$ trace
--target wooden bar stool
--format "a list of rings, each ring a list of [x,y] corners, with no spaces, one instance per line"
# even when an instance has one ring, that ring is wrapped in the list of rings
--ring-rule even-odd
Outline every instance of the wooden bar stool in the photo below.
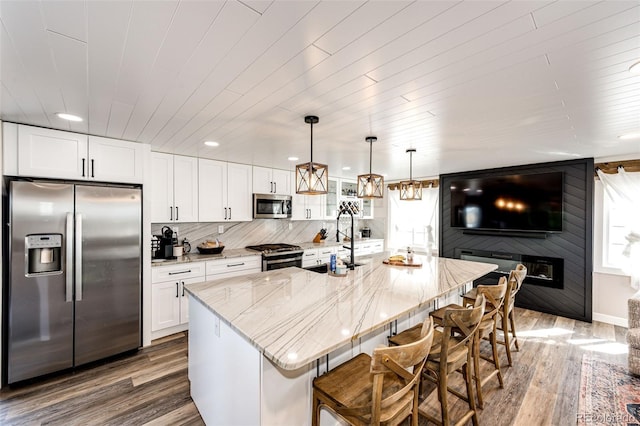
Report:
[[[519,351],[519,346],[516,334],[515,315],[514,311],[515,297],[522,285],[527,273],[527,269],[523,264],[518,264],[515,269],[510,272],[507,284],[507,289],[502,309],[500,313],[501,319],[501,327],[498,328],[503,331],[504,340],[497,340],[497,343],[505,346],[508,360],[508,365],[512,367],[511,340],[512,335],[517,351]],[[473,304],[477,294],[477,287],[463,295],[463,304]]]
[[[486,300],[486,304],[485,313],[479,326],[476,341],[474,344],[474,376],[479,408],[484,408],[483,400],[482,387],[495,376],[497,376],[500,388],[504,387],[503,378],[499,361],[497,346],[497,328],[499,316],[503,305],[507,289],[507,281],[505,277],[501,277],[497,285],[479,285],[477,288],[477,293],[484,295]],[[492,357],[485,357],[480,355],[480,343],[483,338],[487,338],[490,342],[492,350]],[[480,358],[492,363],[495,369],[484,378],[481,377],[480,368]],[[436,321],[434,313],[434,321]]]
[[[497,332],[498,318],[502,309],[507,289],[507,281],[505,277],[501,277],[497,285],[480,285],[475,289],[475,297],[477,300],[477,294],[481,294],[485,296],[486,302],[485,312],[478,328],[477,338],[474,343],[473,351],[474,371],[473,375],[475,382],[479,408],[484,408],[483,401],[482,388],[492,377],[497,376],[500,388],[504,388],[502,373],[500,367],[497,346]],[[494,370],[483,379],[480,374],[480,341],[486,336],[491,343],[492,351],[492,358],[483,357],[481,358],[494,364]],[[432,312],[430,314],[436,325],[443,325],[444,314],[447,309],[462,308],[476,302],[468,303],[468,299],[463,301],[463,306],[452,304]]]
[[[376,348],[372,357],[366,354],[361,354],[319,377],[313,380],[313,401],[312,426],[318,426],[320,418],[320,409],[325,406],[353,425],[393,425],[401,423],[410,415],[412,426],[418,426],[418,404],[420,377],[434,337],[433,322],[428,317],[421,326],[421,337],[416,341],[403,346]]]
[[[477,337],[477,331],[485,311],[485,299],[483,295],[478,295],[474,307],[470,309],[465,308],[449,309],[444,312],[442,332],[436,331],[433,344],[425,365],[423,378],[436,383],[441,412],[440,419],[420,410],[421,415],[431,422],[445,426],[450,425],[451,421],[448,406],[448,392],[469,403],[469,408],[455,424],[460,425],[472,419],[474,426],[478,426],[478,419],[473,391],[471,369],[474,341]],[[448,376],[454,371],[462,372],[466,387],[466,396],[448,386]]]

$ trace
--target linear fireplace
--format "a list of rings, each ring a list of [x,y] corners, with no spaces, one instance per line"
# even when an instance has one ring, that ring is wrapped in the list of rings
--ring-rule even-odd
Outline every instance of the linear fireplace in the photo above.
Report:
[[[521,263],[527,267],[527,275],[524,281],[524,284],[560,289],[564,289],[564,281],[563,277],[564,265],[564,260],[560,258],[527,255],[489,251],[485,250],[476,250],[456,248],[453,255],[458,259],[498,264],[498,268],[494,271],[475,281],[474,284],[496,284],[501,276],[508,276],[509,272],[515,268],[517,264]]]

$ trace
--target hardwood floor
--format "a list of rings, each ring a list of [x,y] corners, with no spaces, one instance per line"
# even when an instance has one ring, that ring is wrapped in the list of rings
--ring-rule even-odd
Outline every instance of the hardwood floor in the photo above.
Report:
[[[189,382],[187,376],[187,336],[183,332],[158,341],[134,354],[123,356],[109,362],[0,390],[0,424],[5,425],[203,425],[202,420],[189,395]],[[505,387],[500,390],[497,379],[488,382],[483,389],[485,408],[479,412],[480,425],[575,425],[576,421],[582,354],[587,354],[626,366],[626,329],[598,322],[590,324],[532,311],[516,309],[520,352],[513,352],[514,367],[507,367],[504,348],[500,348]],[[437,397],[432,393],[421,403],[421,410],[437,410]],[[463,404],[450,397],[454,417]],[[483,342],[483,351],[487,351],[488,343]],[[422,417],[419,424],[427,425]]]

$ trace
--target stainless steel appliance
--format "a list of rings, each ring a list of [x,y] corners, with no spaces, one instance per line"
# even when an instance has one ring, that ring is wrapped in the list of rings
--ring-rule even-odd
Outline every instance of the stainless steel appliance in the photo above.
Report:
[[[288,195],[262,194],[253,194],[253,218],[291,218],[292,212],[292,196]]]
[[[83,364],[130,350],[138,349],[141,343],[140,322],[141,288],[141,190],[134,187],[84,185],[79,184],[13,180],[9,182],[9,190],[7,198],[8,226],[5,233],[8,255],[4,260],[5,284],[4,310],[6,327],[4,338],[6,351],[3,359],[6,382],[12,383]]]
[[[299,246],[282,243],[278,243],[274,244],[265,244],[249,246],[245,248],[262,252],[262,271],[266,271],[294,266],[295,267],[302,267],[302,257],[304,250]]]

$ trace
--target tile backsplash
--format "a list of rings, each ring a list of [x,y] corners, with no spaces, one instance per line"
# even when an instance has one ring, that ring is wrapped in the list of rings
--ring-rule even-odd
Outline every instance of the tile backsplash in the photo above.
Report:
[[[292,244],[311,241],[324,225],[328,233],[328,239],[335,240],[336,236],[336,221],[294,221],[283,219],[256,219],[250,222],[195,223],[171,223],[167,224],[153,223],[151,227],[152,236],[160,234],[163,226],[168,226],[174,230],[178,229],[178,238],[181,243],[185,237],[190,243],[193,249],[203,241],[217,238],[229,248],[240,248],[250,245],[269,243],[288,243]],[[363,227],[368,226],[371,230],[371,238],[384,238],[386,222],[378,219],[368,220],[355,219],[354,224],[354,229],[356,233]],[[350,218],[340,219],[340,231],[349,233],[350,228]],[[224,233],[218,233],[219,226],[223,227]]]

